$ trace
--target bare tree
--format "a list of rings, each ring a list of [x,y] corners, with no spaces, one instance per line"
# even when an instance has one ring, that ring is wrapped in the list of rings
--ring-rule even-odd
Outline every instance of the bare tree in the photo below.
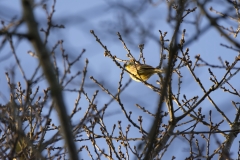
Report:
[[[53,30],[64,30],[66,24],[56,23],[53,19],[57,0],[53,1],[50,10],[44,0],[39,3],[29,0],[22,0],[23,16],[18,19],[13,18],[10,22],[2,20],[0,54],[6,47],[13,56],[22,77],[21,80],[15,79],[17,73],[15,67],[7,70],[5,74],[10,95],[1,92],[1,97],[8,102],[0,105],[0,121],[1,159],[81,159],[80,157],[91,159],[169,159],[171,154],[171,159],[224,159],[239,159],[240,148],[233,147],[238,142],[240,107],[239,77],[240,45],[238,40],[239,26],[239,2],[235,0],[229,1],[168,0],[155,2],[151,0],[145,0],[129,2],[116,1],[108,2],[109,8],[114,10],[118,17],[117,21],[107,21],[103,23],[104,29],[90,30],[91,35],[103,49],[105,58],[110,58],[115,65],[115,69],[121,71],[118,83],[113,86],[109,85],[109,79],[104,72],[99,78],[94,71],[89,69],[89,60],[85,59],[85,65],[75,73],[73,69],[86,51],[84,49],[76,56],[68,54],[64,46],[65,42],[60,39],[54,44],[49,44],[49,37]],[[212,63],[211,59],[203,59],[203,53],[192,55],[192,46],[210,30],[218,31],[224,43],[218,45],[234,54],[232,61],[225,60],[219,55],[219,64]],[[159,46],[159,59],[157,68],[165,72],[158,75],[159,80],[154,84],[142,79],[139,71],[135,74],[126,69],[126,65],[131,61],[137,64],[146,64],[147,56],[145,50],[150,38]],[[137,120],[133,117],[137,115],[128,108],[129,100],[124,96],[131,83],[138,83],[157,95],[159,100],[154,111],[141,104],[136,104],[135,99],[130,98],[136,105],[138,112],[144,113],[145,116],[139,116]],[[140,16],[149,9],[159,5],[163,5],[167,11],[166,18],[172,33],[160,29],[158,35],[153,34],[152,30],[154,24],[140,21]],[[105,28],[110,38],[114,30],[118,30],[117,36],[127,54],[127,58],[123,59],[115,55],[100,38]],[[39,63],[32,74],[23,69],[23,63],[18,50],[18,45],[25,40],[33,47],[28,52],[30,60],[35,60]],[[47,26],[39,24],[33,11],[41,7],[46,14]],[[71,114],[67,113],[65,98],[71,94],[76,97],[71,107]],[[111,107],[119,107],[122,112],[119,119],[113,118],[115,113],[108,112]],[[140,53],[138,57],[134,56],[129,46],[138,46]],[[98,101],[102,95],[108,97],[103,106],[99,105]],[[131,80],[125,81],[123,77],[126,73],[140,82],[136,82]],[[19,31],[22,25],[27,25],[27,33]],[[188,87],[189,79],[194,83],[196,88]],[[108,123],[109,117],[114,120],[113,125]],[[234,110],[234,114],[227,112],[226,108]],[[55,111],[57,112],[59,125],[54,116]],[[199,89],[203,92],[195,94],[195,88]],[[87,76],[87,70],[92,75],[89,80]],[[217,7],[217,3],[225,6],[225,8]],[[1,57],[1,61],[7,61],[7,57]],[[181,155],[175,153],[176,148],[180,151]],[[153,120],[145,126],[147,119]],[[148,101],[148,98],[141,101]],[[231,26],[226,25],[231,22]],[[198,73],[203,70],[203,74]],[[91,90],[92,94],[87,93]]]

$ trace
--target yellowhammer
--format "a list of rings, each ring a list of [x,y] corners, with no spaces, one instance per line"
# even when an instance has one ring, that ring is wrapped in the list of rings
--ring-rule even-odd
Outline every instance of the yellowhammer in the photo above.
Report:
[[[132,79],[138,82],[142,81],[140,80],[144,81],[148,80],[152,75],[156,73],[160,73],[164,72],[164,70],[158,69],[146,64],[142,64],[132,59],[133,60],[128,61],[125,67],[126,70],[132,74],[129,74]],[[136,76],[133,76],[134,75]]]

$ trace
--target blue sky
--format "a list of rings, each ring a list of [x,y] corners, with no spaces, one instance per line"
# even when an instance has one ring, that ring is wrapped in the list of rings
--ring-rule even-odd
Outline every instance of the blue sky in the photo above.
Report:
[[[57,24],[64,24],[65,29],[55,29],[51,32],[48,45],[49,49],[58,41],[64,39],[63,45],[70,59],[74,59],[83,49],[87,49],[82,59],[73,67],[72,74],[82,70],[87,57],[89,61],[86,84],[86,91],[91,98],[97,88],[99,92],[96,104],[101,107],[110,100],[110,97],[88,78],[91,76],[104,83],[111,92],[117,93],[117,89],[121,71],[109,58],[103,56],[104,51],[91,34],[89,30],[94,30],[101,40],[106,45],[113,55],[123,59],[127,59],[126,55],[127,53],[116,34],[119,30],[118,26],[114,26],[113,22],[117,22],[121,20],[120,16],[125,16],[130,26],[134,24],[128,14],[123,15],[118,9],[112,8],[109,1],[80,1],[57,1],[55,11],[53,18],[53,22]],[[212,64],[220,65],[218,58],[219,57],[232,63],[237,53],[220,46],[220,43],[229,44],[216,30],[212,28],[207,31],[198,39],[186,46],[190,49],[189,54],[193,62],[195,55],[200,54],[201,58]],[[136,121],[139,116],[143,116],[145,129],[148,130],[153,119],[134,105],[139,104],[153,112],[156,109],[159,96],[141,83],[132,82],[129,86],[121,95],[125,108],[129,111],[133,111],[132,119]],[[167,13],[167,9],[165,3],[161,3],[157,6],[147,5],[140,14],[136,16],[146,29],[149,23],[152,24],[148,31],[156,38],[160,37],[158,30],[168,33],[166,38],[171,39],[173,31],[166,19]],[[126,41],[127,45],[135,57],[139,57],[139,51],[136,44],[145,43],[144,53],[147,63],[157,67],[159,60],[159,46],[157,42],[149,37],[144,41],[137,36],[141,34],[137,31],[133,33],[129,33],[129,37],[123,36]],[[29,50],[33,50],[28,41],[24,40],[18,44],[17,51],[23,68],[26,72],[27,78],[30,78],[38,64],[38,60],[26,54]],[[21,18],[21,8],[20,1],[6,1],[0,1],[1,8],[3,12],[0,12],[0,20],[9,21],[14,17]],[[236,112],[231,104],[231,100],[236,100],[237,98],[224,93],[220,89],[210,95],[220,107],[224,110],[230,119],[234,117]],[[187,69],[180,70],[184,76],[183,80],[182,93],[189,98],[199,94],[199,98],[204,94],[201,89],[193,79],[191,75]],[[1,92],[6,98],[0,98],[0,103],[5,103],[9,98],[9,91],[4,73],[15,65],[15,60],[13,56],[10,56],[0,63],[0,80]],[[126,119],[117,103],[115,101],[107,110],[106,124],[110,131],[114,123],[116,124],[121,119],[124,130],[129,123]],[[194,70],[207,90],[212,85],[208,71],[208,67],[200,67]],[[200,105],[208,116],[209,109],[213,110],[214,120],[217,122],[222,118],[207,99]],[[35,11],[35,15],[39,23],[39,28],[46,27],[46,15],[42,8],[38,7]],[[174,155],[178,158],[185,157],[187,153],[173,145],[168,151],[165,156],[166,158]],[[77,95],[73,93],[64,92],[64,97],[70,114]],[[194,26],[188,23],[183,23],[181,29],[187,29],[185,40],[188,41],[196,32]],[[0,52],[0,59],[12,53],[8,46],[5,46]],[[221,69],[212,69],[219,80],[224,74],[226,70]],[[22,82],[24,87],[24,82],[17,66],[15,80]],[[237,75],[231,81],[239,91],[239,75]],[[83,115],[87,105],[87,101],[83,99],[80,103],[83,109],[79,116]],[[154,75],[147,81],[156,86],[157,75]],[[81,76],[79,76],[70,88],[78,87],[81,80]],[[200,27],[206,26],[209,22],[203,18],[200,22]],[[235,156],[237,155],[237,141],[232,148]],[[187,21],[194,20],[195,13],[188,15]],[[40,82],[40,91],[48,85],[44,82]],[[129,80],[129,76],[124,74],[123,84]],[[22,32],[26,31],[25,24],[17,31]],[[48,1],[47,6],[50,13],[52,1]],[[130,135],[134,137],[138,134],[131,126],[133,130]],[[230,127],[225,123],[222,127],[226,130]],[[173,91],[177,92],[177,85],[173,85]],[[183,142],[181,138],[177,139],[175,143]],[[80,117],[74,117],[76,124]],[[221,4],[215,6],[219,9],[222,9]],[[207,128],[199,127],[198,132]],[[119,1],[119,4],[123,3],[126,4],[126,1]],[[187,144],[183,143],[183,147],[188,148]],[[61,59],[58,58],[59,65],[61,66]],[[173,83],[177,82],[176,75]],[[112,32],[107,32],[110,27]],[[88,155],[81,155],[83,158]],[[135,26],[138,30],[140,26]],[[224,22],[223,25],[229,25]],[[216,16],[212,12],[211,15]],[[57,122],[57,118],[53,120]],[[53,114],[54,118],[57,115]]]

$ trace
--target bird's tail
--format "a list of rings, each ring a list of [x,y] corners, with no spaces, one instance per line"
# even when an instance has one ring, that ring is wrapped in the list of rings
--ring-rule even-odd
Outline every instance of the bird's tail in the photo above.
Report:
[[[162,69],[155,68],[154,71],[156,73],[164,73],[165,71],[166,70]]]

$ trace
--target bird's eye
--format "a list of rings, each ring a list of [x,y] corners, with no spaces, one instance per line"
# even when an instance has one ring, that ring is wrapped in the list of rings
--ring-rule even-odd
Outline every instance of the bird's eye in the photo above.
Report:
[[[139,62],[135,61],[135,64],[141,64]]]

